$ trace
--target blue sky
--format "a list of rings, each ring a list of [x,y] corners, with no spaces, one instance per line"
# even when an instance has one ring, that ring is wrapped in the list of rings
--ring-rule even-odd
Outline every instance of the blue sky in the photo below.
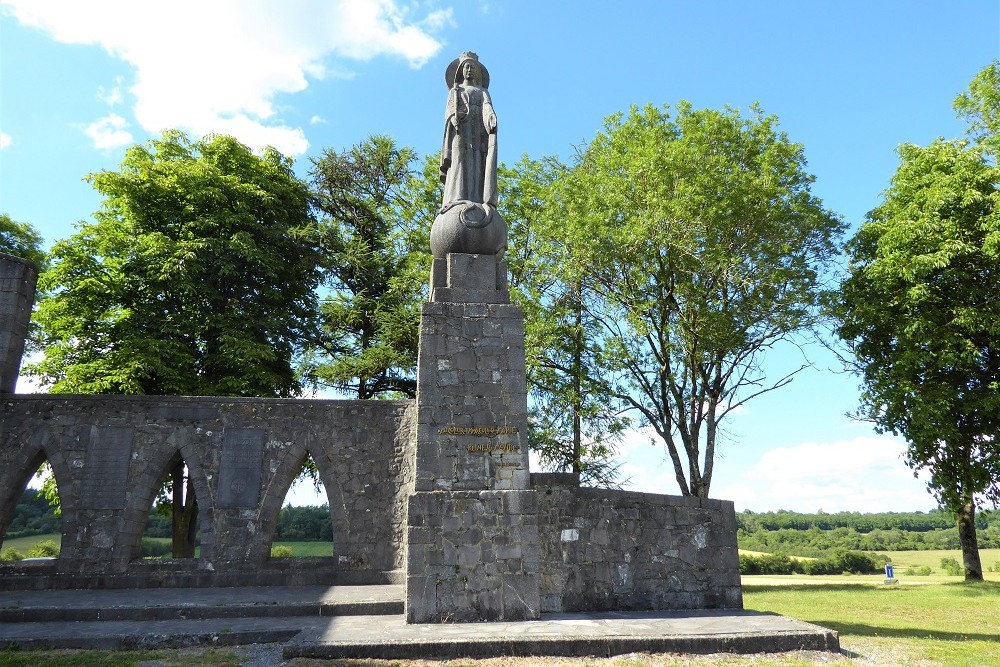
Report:
[[[1000,4],[996,0],[823,2],[757,0],[753,2],[557,2],[501,0],[456,3],[395,0],[227,0],[171,2],[0,0],[0,211],[35,225],[49,244],[71,234],[77,221],[89,220],[101,202],[83,176],[119,165],[127,145],[148,140],[169,126],[192,134],[229,133],[254,147],[270,144],[297,158],[301,175],[324,148],[344,149],[375,133],[384,133],[424,154],[438,150],[445,99],[444,69],[461,51],[475,50],[491,72],[491,93],[499,117],[501,159],[512,164],[523,154],[572,157],[575,148],[594,136],[606,116],[635,104],[689,101],[697,107],[747,107],[755,100],[776,116],[791,139],[804,145],[816,194],[854,228],[876,204],[896,166],[895,147],[963,133],[950,104],[978,71],[1000,56]],[[927,510],[935,503],[901,461],[902,444],[844,416],[857,405],[857,380],[836,372],[836,363],[816,347],[805,352],[816,367],[798,376],[790,386],[752,401],[727,423],[711,495],[733,499],[739,509]],[[641,490],[671,493],[677,491],[659,446],[637,431],[622,446],[623,473]],[[801,351],[789,347],[770,354],[767,370],[775,374],[800,362]]]

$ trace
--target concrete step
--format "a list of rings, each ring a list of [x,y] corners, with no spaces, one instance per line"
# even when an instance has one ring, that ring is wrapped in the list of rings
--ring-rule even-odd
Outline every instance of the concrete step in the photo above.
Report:
[[[773,614],[735,610],[545,614],[541,620],[521,622],[407,625],[403,614],[403,586],[379,586],[323,586],[183,589],[65,590],[38,592],[0,591],[0,646],[34,649],[46,648],[111,649],[283,643],[283,657],[336,658],[441,659],[497,656],[590,655],[604,656],[635,652],[704,653],[749,653],[807,650],[836,652],[839,648],[837,632]],[[378,614],[366,613],[365,609],[378,609]]]
[[[32,622],[0,624],[0,645],[25,650],[51,648],[115,650],[142,648],[283,643],[283,658],[432,659],[478,658],[504,656],[607,656],[638,652],[661,653],[754,653],[805,650],[839,652],[838,633],[814,625],[771,614],[732,610],[676,612],[618,612],[547,615],[540,621],[489,623],[406,625],[403,615],[326,617],[304,616],[145,621]]]
[[[296,617],[329,617],[345,615],[403,614],[404,587],[396,585],[373,585],[369,586],[313,586],[170,589],[18,591],[0,592],[0,623],[24,623],[145,621]]]
[[[327,620],[314,616],[304,617],[288,616],[272,618],[215,618],[191,620],[39,622],[0,623],[0,646],[25,650],[60,649],[123,650],[146,648],[184,647],[203,645],[236,645],[282,643],[287,642],[310,625]]]
[[[367,659],[427,659],[484,658],[500,656],[610,656],[636,652],[705,654],[782,652],[802,650],[839,652],[839,639],[836,632],[811,624],[772,614],[739,610],[693,610],[687,611],[611,612],[548,614],[536,621],[494,623],[406,624],[403,616],[353,617],[332,618],[306,628],[284,646],[284,658]]]

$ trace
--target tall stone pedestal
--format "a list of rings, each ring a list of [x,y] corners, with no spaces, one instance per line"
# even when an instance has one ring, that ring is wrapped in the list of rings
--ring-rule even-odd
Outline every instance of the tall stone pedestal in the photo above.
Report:
[[[536,494],[529,487],[526,386],[523,313],[508,303],[505,265],[492,255],[452,254],[433,263],[431,300],[422,306],[418,371],[415,489],[408,502],[406,615],[409,622],[521,620],[538,618],[540,612],[538,514]]]
[[[14,393],[34,300],[37,275],[37,270],[32,262],[0,252],[0,394],[10,394]]]

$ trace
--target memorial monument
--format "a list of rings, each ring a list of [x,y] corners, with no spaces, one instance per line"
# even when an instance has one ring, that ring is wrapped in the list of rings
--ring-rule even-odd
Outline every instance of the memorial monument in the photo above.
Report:
[[[540,615],[539,573],[540,565],[536,494],[530,488],[523,312],[509,303],[506,266],[501,258],[507,242],[506,224],[496,209],[497,120],[488,91],[489,75],[474,53],[464,53],[447,67],[448,94],[441,165],[444,198],[429,235],[433,257],[430,298],[421,308],[417,385],[417,417],[415,491],[408,503],[406,616],[409,622],[534,619]]]
[[[429,234],[433,257],[429,299],[421,308],[416,400],[410,401],[357,401],[210,397],[22,395],[12,393],[30,311],[34,275],[21,260],[0,254],[1,312],[18,314],[0,333],[0,539],[5,534],[25,486],[43,461],[50,462],[62,500],[61,553],[56,560],[0,564],[0,589],[13,589],[405,583],[405,617],[411,623],[536,619],[549,612],[742,608],[734,506],[729,501],[580,487],[575,475],[529,472],[523,313],[509,299],[505,262],[506,224],[497,209],[498,120],[489,91],[490,74],[475,54],[466,52],[448,65],[442,160],[443,201]],[[268,556],[284,496],[308,455],[315,463],[326,490],[333,531],[333,551],[329,556],[296,560]],[[200,547],[199,558],[142,559],[141,540],[152,500],[179,457],[186,464],[199,506]]]

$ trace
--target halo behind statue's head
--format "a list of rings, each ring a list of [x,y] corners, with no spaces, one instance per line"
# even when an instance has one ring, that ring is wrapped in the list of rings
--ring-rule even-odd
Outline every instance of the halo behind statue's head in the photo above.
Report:
[[[455,86],[462,66],[467,61],[472,61],[478,67],[480,74],[480,84],[482,88],[489,89],[490,76],[486,67],[480,63],[477,54],[470,52],[465,52],[449,64],[446,70],[445,77],[446,84],[449,89]]]

